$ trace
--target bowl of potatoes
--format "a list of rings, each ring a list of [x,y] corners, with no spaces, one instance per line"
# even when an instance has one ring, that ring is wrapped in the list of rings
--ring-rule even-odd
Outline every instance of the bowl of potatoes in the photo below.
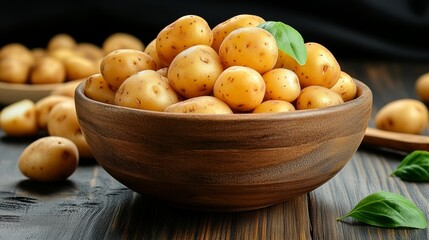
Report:
[[[129,188],[141,194],[147,195],[181,208],[208,211],[242,211],[262,208],[286,201],[314,190],[334,177],[350,160],[362,141],[372,110],[372,92],[364,83],[343,72],[332,53],[322,45],[314,42],[302,43],[308,57],[302,65],[279,49],[272,35],[259,24],[267,22],[256,15],[237,15],[210,29],[204,19],[195,15],[185,15],[161,30],[155,40],[142,51],[126,49],[117,50],[105,56],[100,65],[100,73],[90,76],[76,88],[75,96],[76,110],[81,128],[95,159],[107,173]],[[187,32],[192,39],[198,35],[199,40],[184,40]],[[186,43],[178,44],[177,32]],[[243,50],[248,46],[253,46],[252,50]],[[214,42],[220,42],[216,48]]]

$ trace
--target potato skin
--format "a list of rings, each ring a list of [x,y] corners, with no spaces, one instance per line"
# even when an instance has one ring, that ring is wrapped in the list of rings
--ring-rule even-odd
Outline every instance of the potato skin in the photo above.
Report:
[[[113,51],[120,49],[132,49],[142,51],[144,51],[145,47],[144,43],[138,38],[135,36],[131,34],[123,32],[116,32],[107,37],[102,44],[102,50],[104,54],[105,55],[106,55]]]
[[[415,89],[418,96],[421,100],[425,102],[429,102],[429,72],[423,74],[418,77],[415,83]]]
[[[49,95],[39,100],[35,103],[36,114],[37,120],[37,124],[39,129],[47,129],[47,121],[49,117],[49,114],[53,107],[58,103],[66,100],[70,100],[71,98],[72,97],[61,95]]]
[[[331,89],[338,93],[342,97],[345,102],[354,99],[356,96],[357,91],[357,87],[352,77],[347,73],[341,70],[339,79],[337,82]]]
[[[381,108],[377,113],[375,117],[375,124],[376,128],[384,130],[389,131],[413,134],[422,134],[428,125],[429,115],[426,105],[422,102],[418,100],[414,99],[398,99],[388,103]]]
[[[334,91],[328,88],[316,85],[312,85],[302,89],[301,92],[296,101],[296,109],[298,110],[313,109],[333,106],[338,105],[344,103],[344,101],[340,95]]]
[[[0,59],[0,81],[11,83],[27,83],[29,76],[31,67],[23,62],[22,60],[14,58],[8,57],[9,58],[4,58]]]
[[[292,70],[284,68],[275,68],[262,75],[264,79],[266,87],[266,91],[264,99],[267,100],[282,100],[292,102],[298,97],[301,91],[301,88],[298,76]]]
[[[169,106],[164,109],[165,112],[183,113],[194,114],[232,114],[233,112],[227,104],[215,97],[211,96],[199,96],[191,98],[178,102]]]
[[[46,84],[61,83],[65,82],[66,78],[66,69],[63,63],[59,60],[52,57],[46,56],[37,60],[30,74],[30,84]]]
[[[252,111],[252,113],[269,113],[284,112],[288,112],[295,111],[296,110],[293,104],[287,101],[281,100],[267,100],[263,102]]]
[[[26,147],[21,154],[18,160],[18,167],[22,174],[32,180],[43,182],[53,182],[66,180],[77,168],[79,161],[79,153],[77,147],[73,142],[66,138],[55,136],[48,136],[37,139]]]
[[[35,135],[38,131],[38,127],[37,123],[35,103],[28,99],[23,99],[7,106],[2,109],[0,113],[0,126],[7,135],[16,137],[29,136]]]
[[[90,76],[85,80],[84,93],[86,96],[92,99],[100,102],[114,104],[114,102],[116,91],[110,89],[108,84],[101,74],[102,73],[98,73]]]

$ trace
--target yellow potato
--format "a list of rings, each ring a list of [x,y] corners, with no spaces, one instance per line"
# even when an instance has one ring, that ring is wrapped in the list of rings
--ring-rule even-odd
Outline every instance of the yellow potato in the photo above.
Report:
[[[79,153],[75,144],[71,141],[65,138],[56,136],[47,136],[38,139],[28,145],[23,151],[19,157],[18,164],[19,169],[23,175],[33,180],[43,182],[52,182],[65,180],[72,175],[78,166],[79,160]]]
[[[263,100],[266,88],[264,80],[259,72],[251,68],[243,66],[233,66],[224,70],[216,80],[213,91],[214,96],[226,103],[233,111],[240,112],[244,112],[252,110],[258,106]]]
[[[144,52],[151,56],[154,60],[155,61],[158,68],[159,69],[166,67],[167,66],[164,66],[162,62],[159,60],[158,55],[156,48],[156,38],[155,38],[148,44],[144,50]]]
[[[222,42],[219,49],[219,55],[225,69],[231,66],[244,66],[252,68],[262,74],[274,68],[278,57],[278,47],[275,38],[267,30],[257,27],[245,27],[236,29],[229,33]]]
[[[98,73],[88,77],[85,81],[84,92],[85,95],[90,98],[97,101],[107,103],[114,104],[114,101],[116,92],[109,88],[109,87],[107,82],[100,73]]]
[[[64,64],[66,71],[66,76],[68,81],[73,80],[85,78],[93,74],[98,73],[99,73],[99,66],[93,61],[83,57],[79,56],[75,55],[77,56],[72,56],[64,60]]]
[[[168,68],[168,80],[172,87],[180,94],[186,98],[190,98],[200,96],[212,94],[214,83],[223,70],[223,67],[219,57],[215,50],[209,46],[205,45],[195,45],[184,50],[175,57]]]
[[[0,50],[0,60],[4,58],[11,58],[20,60],[22,63],[28,65],[30,68],[35,63],[35,59],[30,49],[29,49],[24,45],[20,43],[11,43],[4,45]]]
[[[77,55],[84,57],[95,62],[103,58],[105,55],[101,47],[97,46],[96,44],[84,42],[80,42],[82,43],[78,43],[75,49]]]
[[[429,72],[423,74],[418,77],[415,83],[415,89],[418,96],[421,100],[425,102],[429,102]]]
[[[240,14],[232,17],[222,22],[217,25],[212,29],[213,37],[213,41],[212,45],[213,49],[217,52],[219,51],[219,48],[222,42],[229,33],[238,28],[244,27],[257,26],[266,21],[261,17],[256,15],[250,14]]]
[[[107,81],[112,90],[117,90],[124,80],[136,73],[143,70],[154,70],[158,69],[156,63],[152,57],[143,51],[131,49],[120,49],[112,52],[105,56],[102,61],[100,65],[100,72],[105,80]]]
[[[102,49],[105,56],[113,51],[120,49],[132,49],[142,51],[146,48],[144,44],[140,39],[133,35],[128,33],[122,32],[116,32],[107,37],[102,44]]]
[[[78,53],[74,49],[64,48],[58,48],[48,52],[47,55],[55,58],[59,60],[64,63],[68,58],[79,56],[80,57]]]
[[[61,95],[71,97],[73,98],[75,94],[76,87],[83,81],[86,79],[78,79],[76,80],[68,81],[55,88],[50,94],[51,95]]]
[[[76,47],[77,43],[75,39],[70,35],[65,33],[60,33],[51,37],[48,42],[47,47],[46,47],[49,52],[58,49],[63,48],[72,49]]]
[[[37,124],[39,129],[47,129],[47,120],[50,112],[54,105],[58,103],[66,100],[70,100],[71,98],[70,96],[58,95],[49,95],[45,97],[44,97],[36,102],[35,103],[36,114],[37,120]]]
[[[26,64],[19,59],[13,58],[4,58],[0,59],[0,81],[4,82],[13,83],[20,83],[20,84],[29,82],[28,81],[28,80],[31,68],[28,64]]]
[[[295,60],[295,65],[289,64],[288,68],[292,69],[298,76],[300,80],[301,87],[304,88],[311,85],[316,85],[325,87],[330,88],[335,85],[338,80],[340,76],[341,69],[339,64],[335,57],[327,48],[320,44],[315,42],[307,42],[305,44],[307,51],[307,62],[303,65],[298,64]]]
[[[212,96],[198,96],[196,97],[190,98],[183,101],[178,102],[169,106],[165,108],[165,112],[185,113],[200,114],[232,114],[233,112],[229,106],[225,103],[217,98]]]
[[[357,92],[357,88],[355,83],[352,77],[347,73],[341,70],[339,79],[337,82],[331,89],[338,93],[342,97],[345,102],[351,100],[355,98]]]
[[[195,45],[203,44],[204,45],[211,46],[213,39],[213,35],[210,27],[207,21],[202,17],[195,15],[184,15],[162,29],[158,34],[156,40],[156,49],[159,59],[164,66],[169,66],[175,56],[185,49]]]
[[[115,97],[115,104],[121,106],[133,108],[157,111],[163,111],[166,107],[179,101],[179,96],[170,85],[167,78],[164,77],[154,70],[143,70],[131,76],[125,80],[117,91]]]
[[[63,63],[59,60],[52,57],[46,56],[37,60],[35,65],[31,71],[30,76],[30,84],[47,84],[60,83],[65,82],[66,78],[66,69]]]
[[[0,113],[0,125],[3,130],[7,135],[16,137],[25,136],[29,136],[34,135],[39,131],[37,123],[35,104],[34,102],[28,99],[24,99],[11,104],[4,107]]]
[[[385,105],[376,113],[375,120],[375,126],[380,129],[389,131],[406,133],[413,134],[422,134],[428,125],[429,115],[426,105],[422,102],[418,100],[414,99],[400,99],[389,102]]]
[[[301,89],[298,76],[291,70],[284,68],[276,68],[269,71],[262,75],[264,79],[266,86],[265,100],[282,100],[292,102],[299,96]]]
[[[302,89],[301,92],[296,101],[296,110],[312,109],[328,107],[338,105],[344,103],[344,101],[340,95],[334,91],[328,88],[316,85],[312,85]]]
[[[284,112],[288,112],[295,111],[295,108],[293,104],[287,101],[281,100],[268,100],[264,101],[251,112],[256,113],[267,113]]]
[[[54,105],[50,112],[48,116],[47,123],[47,131],[50,136],[58,136],[66,138],[72,141],[77,147],[79,151],[79,156],[86,158],[91,158],[93,157],[92,153],[80,128],[76,111],[75,106],[74,99],[62,101]]]
[[[164,77],[166,77],[167,79],[168,75],[168,68],[166,67],[162,67],[164,68],[161,68],[157,70],[156,71]]]
[[[36,62],[39,59],[44,58],[42,57],[48,56],[47,50],[43,48],[39,47],[35,47],[37,48],[34,48],[30,50]]]

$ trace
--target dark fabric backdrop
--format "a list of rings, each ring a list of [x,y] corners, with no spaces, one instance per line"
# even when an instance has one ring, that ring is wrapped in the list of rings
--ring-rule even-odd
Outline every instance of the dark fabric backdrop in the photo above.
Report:
[[[49,38],[55,34],[63,32],[72,35],[78,42],[89,42],[100,44],[110,34],[116,32],[128,32],[142,39],[145,44],[149,43],[163,27],[181,16],[188,14],[198,15],[206,19],[212,27],[232,16],[243,13],[258,14],[266,20],[281,21],[297,29],[302,35],[305,42],[314,41],[327,46],[338,58],[384,58],[419,60],[429,60],[429,16],[428,1],[424,0],[340,0],[311,1],[305,0],[279,3],[270,0],[260,1],[230,1],[214,0],[206,1],[170,0],[120,0],[116,1],[110,0],[23,1],[15,0],[0,3],[0,46],[10,42],[21,42],[30,47],[45,47]]]

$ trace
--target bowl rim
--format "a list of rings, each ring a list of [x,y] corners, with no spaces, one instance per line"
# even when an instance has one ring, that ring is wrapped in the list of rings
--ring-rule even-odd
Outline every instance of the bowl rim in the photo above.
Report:
[[[359,106],[369,100],[372,105],[373,97],[371,89],[363,82],[353,78],[354,81],[357,87],[357,97],[353,99],[338,105],[328,107],[313,109],[299,110],[288,112],[262,113],[244,113],[222,114],[201,114],[195,113],[191,114],[187,113],[165,112],[133,108],[97,101],[87,97],[84,93],[84,87],[87,81],[83,81],[75,88],[75,100],[76,104],[80,100],[86,101],[89,105],[98,105],[109,109],[109,111],[117,112],[126,111],[133,112],[139,115],[149,116],[163,118],[197,120],[228,121],[259,120],[293,118],[300,118],[310,116],[316,116],[329,114],[333,112],[337,112]]]

